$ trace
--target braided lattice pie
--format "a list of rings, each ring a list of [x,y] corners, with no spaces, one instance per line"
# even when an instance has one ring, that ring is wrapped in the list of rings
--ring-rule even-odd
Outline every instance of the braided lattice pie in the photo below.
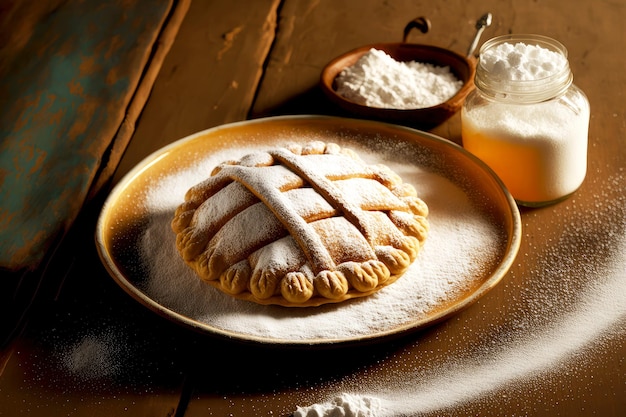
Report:
[[[331,143],[311,142],[302,146],[292,145],[249,154],[237,161],[225,162],[216,167],[209,178],[191,188],[185,196],[185,202],[177,208],[172,224],[178,249],[183,259],[206,282],[233,296],[263,304],[277,304],[287,306],[314,306],[368,295],[395,281],[416,258],[426,238],[428,230],[428,207],[416,194],[414,187],[406,183],[385,165],[367,165],[352,151]]]

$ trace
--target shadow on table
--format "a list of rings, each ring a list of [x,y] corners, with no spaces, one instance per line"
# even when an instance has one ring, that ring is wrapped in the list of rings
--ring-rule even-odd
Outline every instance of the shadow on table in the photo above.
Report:
[[[12,386],[16,390],[31,388],[34,383],[39,391],[85,393],[89,395],[170,390],[176,391],[186,384],[199,391],[220,392],[259,391],[314,384],[318,381],[340,378],[383,361],[400,347],[400,341],[371,342],[365,345],[320,346],[280,346],[228,340],[194,331],[169,321],[147,309],[123,291],[108,274],[99,259],[93,237],[96,222],[94,217],[78,223],[63,245],[65,253],[60,254],[70,266],[65,276],[47,277],[58,281],[59,293],[42,296],[30,313],[25,330],[6,351],[13,352],[7,362],[8,373],[23,381],[24,387]]]

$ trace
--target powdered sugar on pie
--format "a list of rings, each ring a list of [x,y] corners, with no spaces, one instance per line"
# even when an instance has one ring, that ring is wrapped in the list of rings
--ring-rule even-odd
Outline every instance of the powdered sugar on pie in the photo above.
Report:
[[[215,168],[209,178],[191,188],[176,211],[172,224],[178,250],[184,260],[204,281],[235,297],[263,304],[277,304],[287,306],[314,306],[369,295],[399,278],[416,258],[428,234],[428,207],[417,195],[415,189],[384,165],[367,165],[352,151],[334,144],[316,141],[303,145],[292,145],[251,153],[236,161],[227,161]]]

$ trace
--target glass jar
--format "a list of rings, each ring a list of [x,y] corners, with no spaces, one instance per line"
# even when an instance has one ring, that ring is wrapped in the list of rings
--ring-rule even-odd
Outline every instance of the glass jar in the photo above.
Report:
[[[493,169],[520,205],[535,207],[550,204],[565,199],[579,188],[586,176],[588,132],[590,112],[589,103],[583,92],[572,83],[573,77],[567,59],[567,50],[562,44],[553,39],[537,35],[506,35],[491,39],[481,47],[475,77],[475,90],[467,97],[461,112],[463,146]]]

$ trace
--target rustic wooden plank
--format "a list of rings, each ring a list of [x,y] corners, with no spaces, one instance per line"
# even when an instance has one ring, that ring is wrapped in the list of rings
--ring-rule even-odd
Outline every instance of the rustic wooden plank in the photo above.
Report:
[[[3,34],[11,33],[11,28],[21,31],[10,36],[18,41],[2,51],[2,77],[0,109],[0,262],[0,268],[11,270],[34,270],[38,267],[57,239],[66,232],[81,208],[101,161],[126,115],[126,110],[141,79],[162,26],[173,5],[171,0],[132,3],[113,0],[98,3],[70,1],[57,4],[30,6],[30,1],[7,4],[6,16],[19,19],[8,19],[9,29],[3,28]]]
[[[115,175],[116,181],[148,154],[178,139],[198,131],[222,124],[246,119],[262,75],[266,57],[274,39],[276,12],[280,0],[268,0],[256,1],[253,8],[244,0],[221,0],[208,2],[202,1],[193,2],[184,23],[156,81],[150,100],[143,111],[137,130]]]
[[[156,7],[143,14],[140,3],[120,21],[100,31],[96,35],[126,36],[133,38],[126,42],[103,39],[98,49],[110,42],[118,44],[120,57],[110,56],[101,59],[113,61],[108,68],[121,87],[102,90],[98,77],[107,69],[97,59],[93,59],[93,66],[80,69],[82,75],[76,80],[85,83],[85,89],[74,98],[76,102],[84,101],[94,108],[93,120],[82,118],[86,130],[71,141],[63,137],[65,130],[76,124],[77,111],[64,94],[71,94],[56,79],[47,86],[45,59],[51,60],[50,69],[66,65],[70,69],[59,77],[71,77],[74,59],[68,59],[66,64],[55,48],[63,38],[72,39],[72,28],[54,29],[72,16],[88,21],[96,16],[101,24],[124,11],[113,2],[92,3],[88,6],[67,2],[12,2],[4,5],[0,38],[8,41],[0,49],[0,72],[4,74],[2,87],[7,94],[0,99],[2,106],[11,106],[10,98],[40,87],[38,94],[45,95],[48,90],[56,92],[54,100],[62,116],[47,121],[45,115],[48,110],[42,109],[39,118],[33,118],[24,111],[22,132],[3,113],[2,132],[15,128],[12,134],[3,138],[1,147],[6,151],[0,157],[0,167],[7,170],[0,181],[0,220],[2,237],[0,258],[5,259],[16,254],[11,251],[23,244],[21,256],[25,257],[19,270],[13,270],[4,262],[0,262],[0,292],[3,315],[0,330],[3,344],[19,330],[40,289],[51,289],[67,271],[67,266],[53,271],[48,265],[56,248],[65,236],[85,200],[89,200],[111,174],[109,167],[117,164],[121,155],[120,150],[130,138],[134,123],[151,87],[154,76],[185,12],[188,0],[180,0],[173,4],[169,2],[149,5]],[[41,166],[31,172],[21,172],[20,161],[28,164],[28,147],[39,149]],[[71,189],[67,185],[76,178],[86,187],[90,186],[91,196],[86,196],[86,189]],[[29,236],[38,225],[40,240],[20,242],[20,238]],[[90,45],[99,41],[95,35],[90,42],[79,43],[87,60]],[[30,204],[10,219],[8,213],[17,204]],[[39,45],[49,45],[34,58],[27,55]],[[15,149],[18,139],[29,145],[24,149]],[[159,35],[160,25],[167,18],[163,33]],[[55,34],[50,40],[44,35],[51,31]],[[57,180],[66,182],[53,187],[52,182]],[[103,51],[93,50],[93,56],[98,57]],[[14,86],[9,86],[9,80],[20,81]],[[111,14],[103,20],[98,13]],[[82,16],[84,6],[91,12]],[[152,44],[160,35],[158,46]],[[83,26],[78,25],[73,30],[80,31]],[[125,24],[137,27],[124,29]],[[15,159],[7,166],[14,152]],[[98,183],[89,183],[96,176]],[[142,16],[133,20],[134,13]],[[43,67],[39,75],[37,65]],[[19,110],[21,103],[11,110]],[[75,172],[70,171],[74,163]]]
[[[112,143],[109,151],[89,191],[88,200],[96,196],[100,191],[111,179],[135,131],[135,125],[150,95],[155,80],[161,70],[161,66],[176,37],[181,24],[188,11],[191,0],[178,0],[177,5],[169,17],[166,25],[160,35],[157,45],[155,46],[151,63],[146,70],[134,94],[134,98],[128,107],[127,113]]]

